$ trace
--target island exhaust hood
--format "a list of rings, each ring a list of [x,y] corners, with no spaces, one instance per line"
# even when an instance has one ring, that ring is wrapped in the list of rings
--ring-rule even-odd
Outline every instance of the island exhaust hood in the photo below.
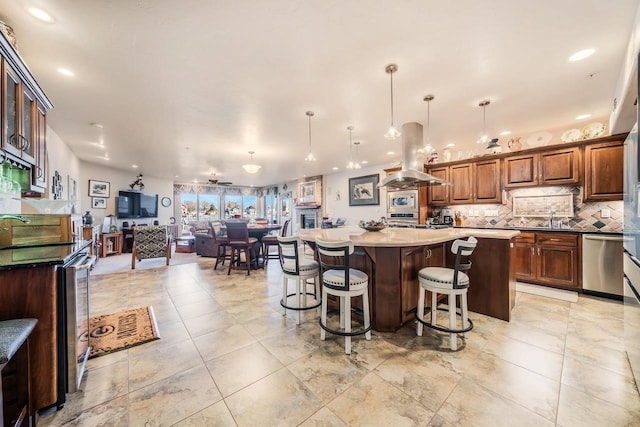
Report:
[[[402,169],[384,178],[378,187],[390,190],[415,188],[421,185],[451,185],[450,183],[423,172],[423,163],[419,159],[418,152],[423,148],[423,126],[419,123],[411,122],[403,124],[402,129]]]

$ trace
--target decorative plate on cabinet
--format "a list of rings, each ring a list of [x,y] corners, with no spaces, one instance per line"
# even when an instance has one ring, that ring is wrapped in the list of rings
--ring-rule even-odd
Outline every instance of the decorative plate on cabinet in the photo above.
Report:
[[[585,139],[597,138],[603,135],[606,129],[605,125],[599,122],[595,122],[585,126],[582,130],[582,138]]]
[[[526,141],[530,147],[534,148],[539,147],[546,146],[552,138],[552,134],[549,132],[539,132],[529,136]]]
[[[564,132],[561,137],[561,141],[566,143],[570,142],[574,142],[583,139],[581,131],[578,129],[571,129]]]

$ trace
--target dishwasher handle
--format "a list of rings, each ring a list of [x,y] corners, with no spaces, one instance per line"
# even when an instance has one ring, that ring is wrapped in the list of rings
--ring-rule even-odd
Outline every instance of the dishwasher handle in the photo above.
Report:
[[[622,242],[624,237],[620,236],[605,236],[587,235],[583,235],[584,239],[588,240],[603,241],[611,241]]]

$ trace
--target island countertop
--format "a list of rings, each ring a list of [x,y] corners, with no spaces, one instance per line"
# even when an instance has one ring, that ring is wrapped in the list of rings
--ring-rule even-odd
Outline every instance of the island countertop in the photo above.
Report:
[[[351,240],[355,246],[370,247],[405,247],[431,245],[471,236],[478,238],[503,239],[508,240],[521,233],[518,230],[484,229],[460,228],[434,229],[387,228],[380,231],[370,232],[355,226],[347,226],[339,228],[323,229],[299,229],[299,235],[302,240],[314,240],[318,238],[331,241]]]

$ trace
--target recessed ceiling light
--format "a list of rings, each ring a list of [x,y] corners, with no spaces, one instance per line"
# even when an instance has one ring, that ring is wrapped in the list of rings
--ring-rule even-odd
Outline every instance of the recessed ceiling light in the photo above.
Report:
[[[569,61],[573,62],[581,60],[591,56],[595,51],[595,49],[591,48],[587,49],[584,49],[577,52],[573,54],[569,57]]]
[[[339,168],[335,166],[331,169],[336,170],[340,169]]]
[[[389,151],[385,154],[389,155],[393,155],[396,153],[393,151]]]
[[[364,160],[360,162],[363,164],[368,164],[368,161],[366,160]]]
[[[198,183],[198,179],[194,179],[193,181],[194,183]]]
[[[28,12],[34,17],[41,21],[49,23],[53,23],[54,21],[53,17],[47,12],[39,8],[34,7],[30,7],[29,9],[28,7]]]
[[[511,131],[507,130],[500,132],[499,136],[500,135],[503,136],[510,135],[511,133]]]
[[[137,164],[133,164],[132,167],[132,168],[137,169],[138,167],[138,165]]]
[[[450,143],[445,146],[449,148],[456,146],[455,145],[455,143]]]
[[[73,77],[74,75],[74,73],[72,71],[65,68],[58,68],[57,72],[58,71],[61,74],[68,77]]]
[[[576,120],[583,120],[591,117],[591,114],[582,114],[575,117]]]

